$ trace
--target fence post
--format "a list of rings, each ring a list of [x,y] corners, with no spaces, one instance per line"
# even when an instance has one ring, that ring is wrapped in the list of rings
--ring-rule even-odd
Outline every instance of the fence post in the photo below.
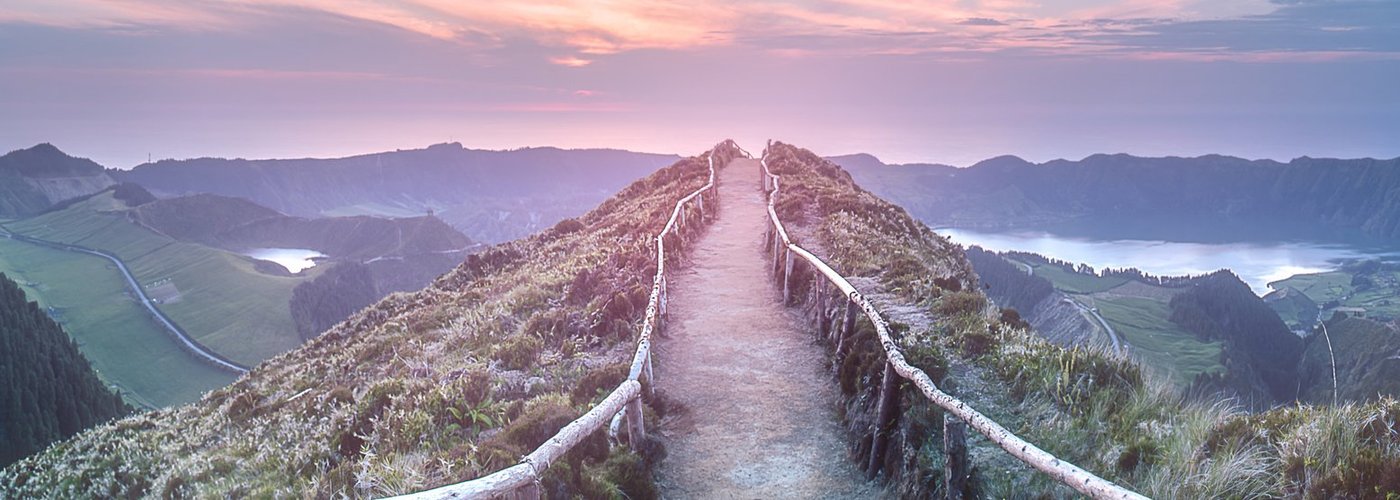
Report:
[[[786,306],[790,303],[791,292],[790,283],[790,279],[793,272],[794,264],[794,257],[790,248],[785,253],[785,261],[783,283],[783,305]]]
[[[837,343],[836,355],[838,363],[844,359],[848,339],[853,335],[856,316],[856,306],[854,301],[848,299],[843,320],[841,329]]]
[[[966,439],[966,424],[957,418],[945,413],[943,418],[944,422],[944,434],[943,448],[946,459],[944,481],[948,500],[962,500],[967,481],[969,477],[970,464],[967,456]]]
[[[645,363],[644,370],[646,378],[648,392],[651,397],[655,398],[656,384],[653,368],[653,358],[650,349],[648,349],[647,356]]]
[[[639,396],[628,402],[625,410],[628,430],[628,439],[629,445],[635,452],[641,452],[645,437],[644,419],[642,413],[642,404]]]
[[[874,479],[882,467],[885,453],[894,422],[897,417],[900,398],[898,383],[899,376],[896,372],[892,363],[887,362],[883,373],[879,399],[877,417],[873,431],[871,454],[867,471],[867,479]]]

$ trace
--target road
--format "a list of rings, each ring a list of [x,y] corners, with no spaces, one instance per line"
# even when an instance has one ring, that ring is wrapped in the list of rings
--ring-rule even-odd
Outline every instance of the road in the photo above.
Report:
[[[1096,308],[1090,308],[1066,296],[1064,300],[1079,308],[1081,312],[1087,313],[1093,316],[1101,325],[1107,333],[1111,341],[1114,352],[1123,352],[1124,350],[1118,334],[1099,313]]]
[[[99,250],[35,238],[12,232],[0,225],[0,233],[9,238],[33,244],[56,249],[93,255],[104,258],[114,263],[123,275],[128,285],[135,293],[144,307],[189,351],[217,367],[231,371],[241,375],[248,372],[248,368],[229,360],[207,348],[191,337],[174,323],[171,319],[156,307],[124,262],[114,255]]]

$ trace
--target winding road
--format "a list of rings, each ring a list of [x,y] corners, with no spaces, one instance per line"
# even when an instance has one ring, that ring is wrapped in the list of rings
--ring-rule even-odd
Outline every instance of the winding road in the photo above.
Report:
[[[215,366],[241,375],[248,372],[249,368],[234,362],[210,350],[191,337],[174,323],[171,319],[156,307],[124,262],[112,254],[95,249],[34,238],[13,232],[0,225],[0,233],[11,239],[55,249],[98,256],[113,262],[121,272],[129,286],[135,293],[144,307],[189,351]]]

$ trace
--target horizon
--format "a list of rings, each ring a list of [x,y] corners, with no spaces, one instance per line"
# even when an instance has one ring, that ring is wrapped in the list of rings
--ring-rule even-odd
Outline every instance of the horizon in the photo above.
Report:
[[[1297,157],[1394,158],[1400,149],[1391,139],[1400,128],[1400,51],[1400,4],[1371,0],[1265,0],[1150,2],[1131,0],[1070,0],[1042,6],[1026,2],[930,0],[913,5],[875,0],[688,4],[633,2],[466,6],[428,0],[334,3],[317,0],[242,0],[191,5],[171,1],[19,0],[0,9],[0,115],[12,118],[0,126],[0,145],[20,148],[43,142],[62,144],[105,165],[126,169],[153,158],[230,157],[269,158],[339,157],[454,140],[488,150],[537,145],[694,153],[719,136],[755,145],[770,137],[844,154],[867,151],[890,163],[967,164],[1008,153],[1036,162],[1118,151],[1148,157],[1216,154],[1281,161]]]
[[[129,166],[114,166],[69,150],[50,142],[43,142],[23,147],[10,148],[5,154],[30,149],[46,144],[73,158],[90,160],[107,169],[128,171],[144,165],[207,159],[258,162],[263,161],[337,160],[362,156],[421,150],[444,145],[457,145],[466,150],[490,152],[510,152],[535,149],[553,149],[567,151],[614,151],[685,158],[692,155],[681,152],[647,151],[605,146],[564,147],[549,145],[532,145],[502,148],[477,147],[457,141],[449,141],[414,147],[401,147],[390,150],[352,153],[330,156],[266,157],[228,157],[204,155],[179,158],[156,158]],[[1303,158],[1346,161],[1359,160],[1386,161],[1400,160],[1400,155],[1393,157],[1357,157],[1303,156],[1285,159],[1281,158],[1254,158],[1215,153],[1208,153],[1197,155],[1143,155],[1125,152],[1102,152],[1092,153],[1079,158],[1064,158],[1034,159],[1016,154],[1003,154],[989,157],[965,164],[954,164],[932,161],[893,162],[876,153],[861,151],[846,153],[817,153],[823,158],[829,159],[865,155],[873,158],[884,165],[892,167],[934,167],[971,168],[982,162],[1005,157],[1016,158],[1034,165],[1041,165],[1054,162],[1081,162],[1093,156],[1127,156],[1146,159],[1195,159],[1213,156],[1220,156],[1252,162],[1267,161],[1286,164]],[[786,142],[775,138],[774,142]],[[736,141],[742,148],[744,143]]]

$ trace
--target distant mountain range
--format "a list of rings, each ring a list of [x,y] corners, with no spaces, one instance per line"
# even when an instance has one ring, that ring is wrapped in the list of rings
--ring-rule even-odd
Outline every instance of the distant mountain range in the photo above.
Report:
[[[1187,226],[1194,231],[1275,228],[1280,233],[1332,230],[1352,231],[1387,241],[1400,238],[1400,160],[1298,158],[1286,163],[1269,160],[1248,160],[1226,156],[1145,158],[1122,154],[1090,156],[1078,161],[1058,160],[1035,164],[1010,155],[989,159],[964,169],[939,164],[887,165],[871,155],[858,154],[830,158],[850,171],[854,178],[872,191],[892,199],[932,225],[987,228],[1049,228],[1057,225],[1101,221],[1133,221],[1160,231]]]
[[[530,148],[506,151],[468,150],[457,142],[424,148],[332,159],[255,160],[206,158],[162,161],[141,165],[129,171],[108,171],[115,179],[140,184],[161,197],[206,193],[243,198],[293,216],[308,217],[363,215],[410,217],[432,213],[474,239],[491,243],[514,239],[545,228],[562,219],[581,214],[633,180],[680,159],[673,155],[646,154],[615,150],[568,150],[553,148]]]

